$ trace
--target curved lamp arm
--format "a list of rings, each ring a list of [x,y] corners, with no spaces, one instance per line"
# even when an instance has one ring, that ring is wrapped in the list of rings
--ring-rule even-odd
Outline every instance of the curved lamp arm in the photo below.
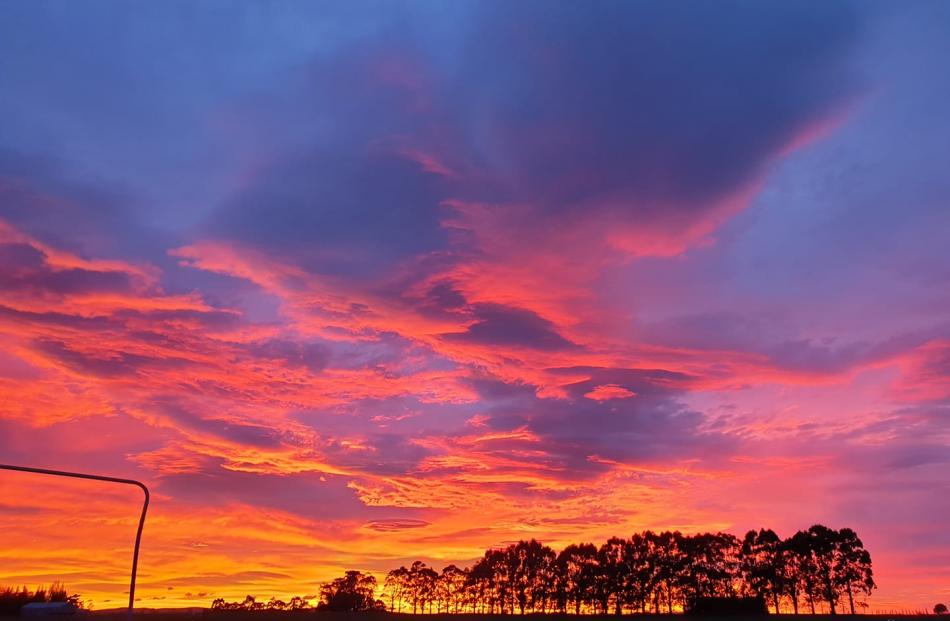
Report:
[[[134,547],[131,575],[128,611],[128,617],[131,621],[133,612],[136,576],[141,537],[150,497],[148,488],[142,483],[136,480],[97,475],[54,470],[19,466],[0,464],[0,470],[6,470],[39,474],[76,478],[109,482],[136,486],[144,492],[144,500],[138,526]]]

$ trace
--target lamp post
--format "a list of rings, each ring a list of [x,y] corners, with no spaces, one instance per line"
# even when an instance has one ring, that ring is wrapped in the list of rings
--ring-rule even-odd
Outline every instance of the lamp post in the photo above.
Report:
[[[148,488],[142,483],[136,480],[89,474],[20,466],[0,464],[0,470],[4,470],[76,478],[132,485],[141,489],[144,494],[144,500],[136,534],[131,572],[128,612],[128,620],[132,620],[138,558],[142,533],[150,496]]]

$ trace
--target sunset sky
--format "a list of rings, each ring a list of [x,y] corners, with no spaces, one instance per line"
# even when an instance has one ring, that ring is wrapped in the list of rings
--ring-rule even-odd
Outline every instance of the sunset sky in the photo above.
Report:
[[[926,608],[950,594],[950,2],[841,2],[119,2],[0,2],[0,462],[137,477],[154,490],[140,564],[140,606],[208,605],[212,598],[307,594],[346,568],[380,573],[418,558],[436,565],[469,564],[487,548],[533,537],[555,547],[648,529],[729,530],[770,527],[784,536],[817,522],[856,530],[873,556],[877,583],[872,609]],[[63,582],[102,608],[122,605],[140,496],[135,489],[0,472],[0,584]]]

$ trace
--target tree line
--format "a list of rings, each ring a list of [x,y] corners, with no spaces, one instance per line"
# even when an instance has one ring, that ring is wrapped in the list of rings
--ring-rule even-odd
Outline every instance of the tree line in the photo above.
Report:
[[[769,529],[751,530],[741,540],[727,532],[686,535],[676,531],[646,531],[627,538],[612,537],[599,547],[591,543],[571,544],[559,552],[535,540],[521,541],[501,549],[490,549],[470,567],[446,566],[440,573],[420,560],[387,572],[381,601],[374,599],[376,579],[358,572],[347,572],[348,578],[325,584],[322,605],[336,609],[332,600],[350,584],[360,586],[347,595],[348,610],[384,607],[393,612],[488,613],[564,612],[583,613],[667,613],[687,609],[703,598],[759,597],[778,613],[784,608],[797,614],[806,605],[813,615],[822,603],[834,615],[845,602],[852,615],[863,603],[855,598],[870,595],[875,588],[871,558],[854,529],[835,530],[818,524],[784,539]]]
[[[377,582],[374,576],[356,571],[347,571],[343,576],[321,586],[317,610],[348,611],[385,610],[383,602],[375,598]],[[212,611],[295,611],[312,609],[310,600],[315,599],[317,595],[295,596],[286,602],[273,596],[268,602],[259,601],[253,596],[247,595],[243,601],[229,602],[220,597],[214,600],[211,607]]]
[[[305,610],[311,608],[310,600],[314,598],[314,596],[305,597],[295,596],[287,601],[274,597],[267,601],[258,601],[257,598],[251,595],[247,595],[243,601],[237,602],[228,602],[222,598],[217,598],[212,601],[211,609],[215,611],[224,611],[222,610],[235,611],[239,610],[246,611],[292,611]]]

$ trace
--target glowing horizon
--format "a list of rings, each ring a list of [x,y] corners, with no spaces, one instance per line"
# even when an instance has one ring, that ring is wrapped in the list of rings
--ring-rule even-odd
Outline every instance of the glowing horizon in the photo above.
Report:
[[[950,18],[939,1],[907,4],[596,3],[246,3],[196,6],[175,1],[134,7],[116,2],[6,4],[0,10],[0,173],[0,462],[142,479],[154,491],[138,570],[141,607],[208,605],[212,599],[305,595],[348,568],[382,574],[411,560],[465,566],[491,547],[533,537],[555,548],[644,530],[729,531],[768,527],[785,537],[816,523],[856,529],[873,557],[877,584],[870,610],[925,609],[950,598],[950,272],[947,164],[950,159],[950,78],[939,62],[950,53]],[[101,608],[123,605],[138,501],[135,492],[0,472],[0,584],[65,583]]]

